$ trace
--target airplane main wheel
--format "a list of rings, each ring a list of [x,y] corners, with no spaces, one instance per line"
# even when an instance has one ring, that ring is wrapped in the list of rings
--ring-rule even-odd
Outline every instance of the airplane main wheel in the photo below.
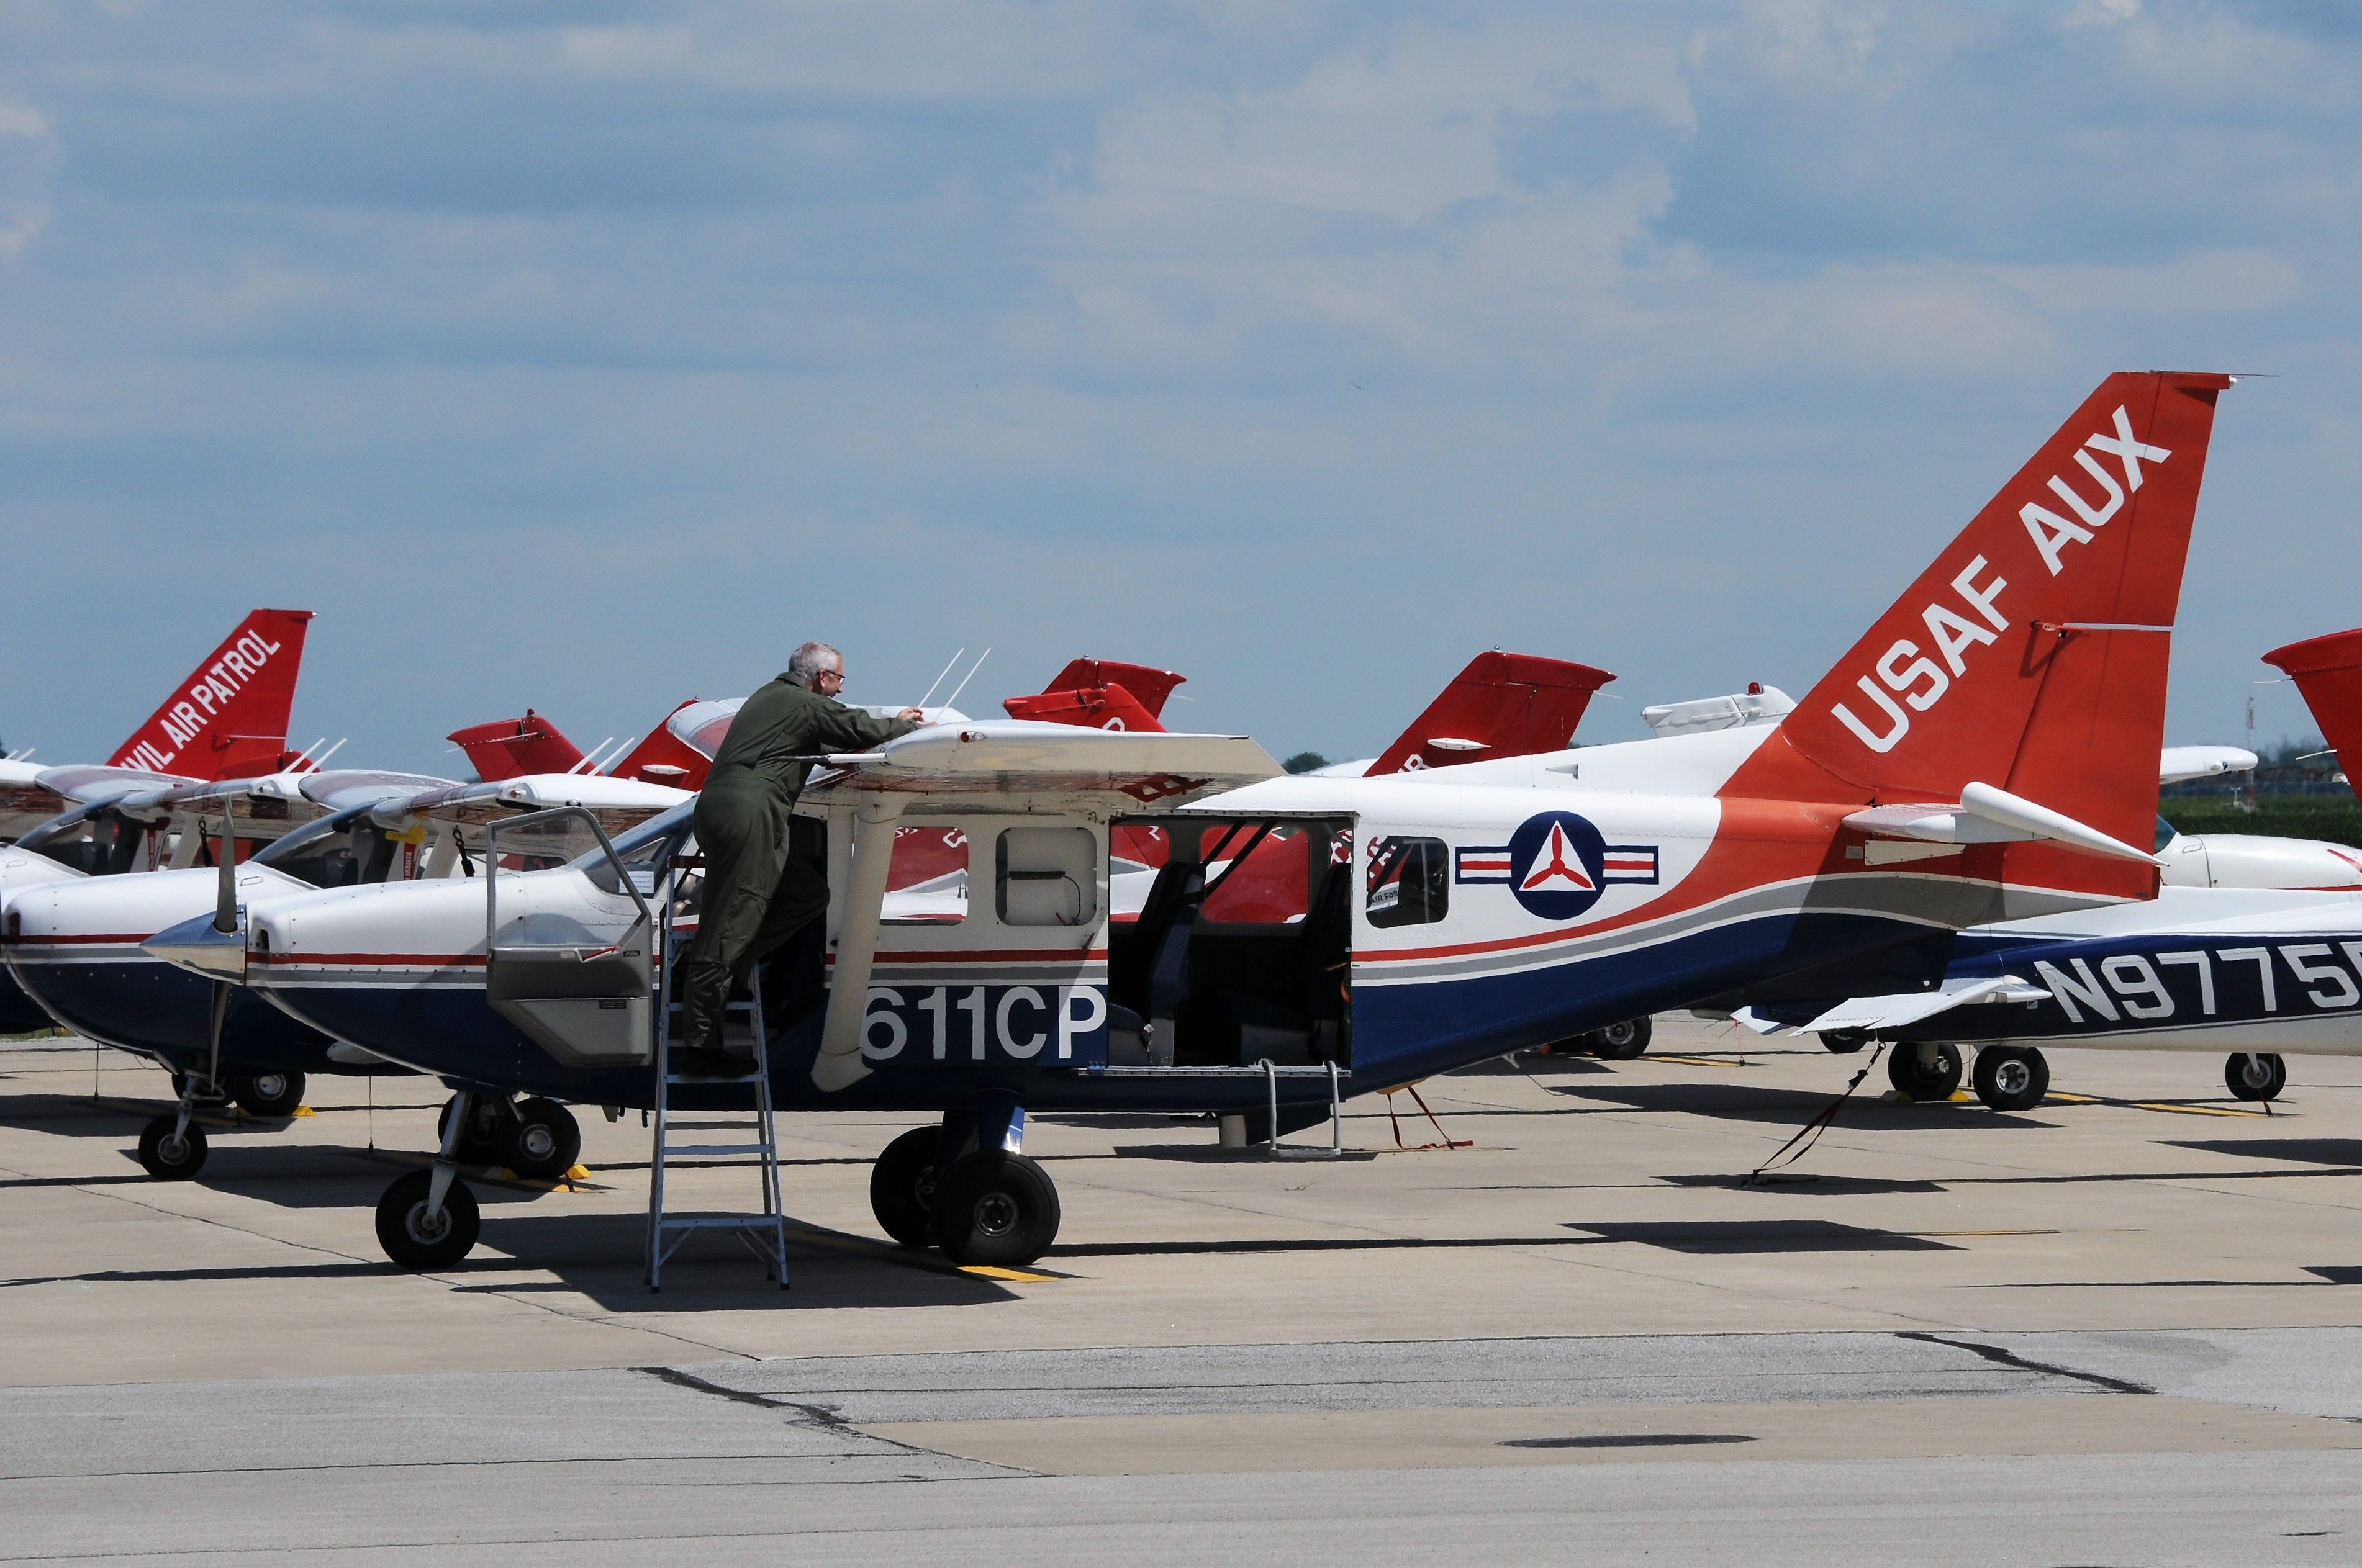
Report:
[[[1858,1030],[1832,1030],[1820,1032],[1817,1037],[1827,1051],[1837,1054],[1851,1054],[1860,1052],[1870,1042],[1868,1032]]]
[[[2046,1059],[2038,1050],[2023,1047],[1992,1047],[1978,1051],[1973,1066],[1973,1084],[1978,1097],[1986,1106],[2000,1112],[2025,1111],[2038,1104],[2046,1093],[2050,1077]]]
[[[1607,1060],[1631,1060],[1645,1053],[1652,1037],[1652,1021],[1645,1017],[1619,1022],[1592,1032],[1588,1037],[1591,1049],[1595,1056]]]
[[[945,1255],[959,1265],[1017,1267],[1034,1262],[1054,1243],[1060,1221],[1060,1207],[1054,1184],[1037,1162],[996,1148],[971,1153],[950,1165],[937,1183],[933,1220],[935,1237]]]
[[[227,1085],[230,1097],[251,1115],[265,1118],[289,1117],[300,1107],[306,1084],[305,1076],[299,1072],[269,1072],[230,1079]]]
[[[390,1184],[376,1209],[376,1232],[389,1260],[407,1270],[428,1272],[447,1268],[466,1257],[480,1235],[480,1217],[476,1199],[464,1182],[451,1181],[440,1213],[429,1214],[426,1208],[433,1173],[430,1169],[411,1172]]]
[[[209,1148],[203,1129],[193,1121],[184,1130],[178,1127],[178,1114],[164,1114],[149,1122],[139,1137],[138,1159],[151,1178],[163,1181],[193,1179],[205,1163]]]
[[[531,1097],[517,1102],[512,1115],[502,1120],[497,1136],[501,1160],[514,1175],[531,1179],[554,1180],[574,1168],[581,1148],[581,1134],[578,1121],[565,1106],[546,1098]]]
[[[1959,1087],[1963,1072],[1959,1050],[1949,1044],[1930,1046],[1904,1044],[1894,1048],[1889,1055],[1890,1080],[1895,1089],[1909,1100],[1921,1102],[1947,1100]]]
[[[874,1215],[886,1234],[905,1247],[922,1248],[934,1241],[933,1220],[937,1182],[936,1164],[944,1135],[939,1127],[915,1128],[898,1136],[886,1147],[874,1165],[868,1190]]]
[[[475,1096],[470,1125],[464,1129],[454,1157],[459,1164],[482,1167],[503,1163],[502,1135],[504,1124],[513,1113],[507,1102],[494,1096]],[[438,1150],[447,1135],[450,1117],[458,1098],[455,1094],[438,1114],[436,1131]]]
[[[2271,1053],[2235,1053],[2226,1058],[2225,1083],[2235,1097],[2245,1101],[2268,1102],[2278,1097],[2284,1088],[2287,1077],[2285,1064],[2281,1057]]]

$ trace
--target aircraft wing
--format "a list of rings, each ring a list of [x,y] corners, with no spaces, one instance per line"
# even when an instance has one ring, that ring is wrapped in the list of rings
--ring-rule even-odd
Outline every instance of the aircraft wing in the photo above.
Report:
[[[1247,737],[1182,733],[1119,731],[1023,721],[984,721],[970,724],[934,726],[898,738],[874,751],[823,759],[829,770],[814,773],[806,794],[821,799],[878,793],[969,796],[998,794],[1091,797],[1121,796],[1130,806],[1167,806],[1279,775],[1281,769],[1258,744]]]
[[[464,784],[447,784],[403,798],[391,798],[376,816],[423,815],[465,827],[476,827],[520,814],[562,806],[588,806],[610,836],[694,797],[691,792],[641,781],[595,774],[547,773]]]
[[[424,793],[461,787],[454,781],[436,776],[359,769],[342,769],[304,774],[299,786],[303,795],[333,813],[359,806],[396,799],[407,800]]]
[[[1795,1033],[1850,1030],[1892,1031],[1970,1003],[2027,1003],[2047,1000],[2052,993],[2018,977],[2006,975],[1964,982],[1948,982],[1945,990],[1849,999],[1798,1027]]]
[[[195,784],[199,782],[185,776],[157,773],[140,769],[94,764],[64,766],[41,770],[35,777],[36,784],[76,803],[85,805],[112,803],[140,795],[154,795]]]

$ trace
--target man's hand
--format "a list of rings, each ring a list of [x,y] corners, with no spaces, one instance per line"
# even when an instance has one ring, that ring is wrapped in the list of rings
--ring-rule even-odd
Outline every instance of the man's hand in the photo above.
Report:
[[[901,710],[897,717],[903,720],[914,722],[924,722],[923,709],[911,706]]]

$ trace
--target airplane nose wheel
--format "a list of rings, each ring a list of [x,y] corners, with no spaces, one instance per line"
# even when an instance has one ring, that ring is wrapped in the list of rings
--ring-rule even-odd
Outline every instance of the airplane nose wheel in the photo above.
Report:
[[[163,1181],[193,1179],[204,1164],[209,1151],[203,1129],[193,1123],[181,1127],[179,1114],[164,1114],[154,1119],[145,1127],[138,1141],[138,1161],[151,1178]]]
[[[926,1126],[905,1132],[891,1142],[875,1162],[870,1181],[870,1199],[875,1217],[887,1234],[903,1246],[921,1249],[934,1242],[933,1221],[937,1183],[936,1163],[944,1135],[938,1127]]]
[[[2284,1061],[2277,1053],[2236,1053],[2228,1057],[2225,1069],[2226,1086],[2234,1096],[2243,1101],[2268,1102],[2278,1097],[2285,1086],[2287,1075]]]
[[[466,1184],[452,1180],[437,1203],[432,1190],[436,1172],[430,1169],[411,1172],[389,1185],[376,1210],[376,1233],[388,1257],[400,1267],[426,1273],[447,1268],[466,1256],[480,1237],[480,1219],[478,1203]]]
[[[984,1149],[964,1157],[946,1169],[937,1186],[933,1220],[935,1238],[946,1255],[962,1266],[1019,1267],[1037,1260],[1054,1240],[1060,1221],[1060,1207],[1054,1184],[1035,1160],[997,1149]]]
[[[1895,1047],[1888,1058],[1891,1082],[1899,1092],[1915,1103],[1948,1100],[1961,1083],[1962,1065],[1959,1051],[1951,1045],[1921,1045],[1904,1044]]]
[[[2029,1110],[2040,1102],[2048,1087],[2049,1074],[2046,1060],[2037,1049],[1992,1046],[1977,1053],[1973,1071],[1974,1091],[1984,1104],[2000,1113]]]

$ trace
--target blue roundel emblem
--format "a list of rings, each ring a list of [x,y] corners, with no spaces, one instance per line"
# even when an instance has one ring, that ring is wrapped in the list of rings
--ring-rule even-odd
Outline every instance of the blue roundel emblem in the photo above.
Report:
[[[1605,883],[1605,844],[1601,834],[1586,818],[1566,812],[1549,812],[1529,818],[1516,830],[1509,842],[1510,886],[1515,897],[1527,911],[1542,919],[1565,920],[1584,915],[1600,900]]]

